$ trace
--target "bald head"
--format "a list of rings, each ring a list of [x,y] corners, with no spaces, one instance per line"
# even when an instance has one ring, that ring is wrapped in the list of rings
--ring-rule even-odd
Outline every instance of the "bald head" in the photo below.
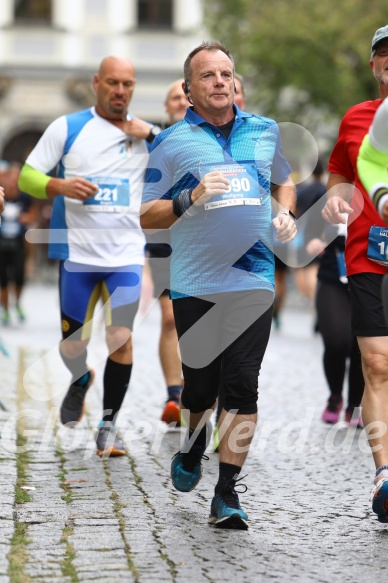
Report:
[[[106,57],[101,61],[98,72],[99,77],[109,76],[113,72],[117,70],[126,70],[135,76],[135,70],[132,62],[128,59],[121,57],[111,55]]]
[[[131,61],[122,57],[110,56],[106,56],[101,63],[98,72],[93,79],[93,86],[97,97],[96,110],[99,114],[110,119],[122,119],[126,116],[128,107],[133,93],[136,81],[134,67]]]
[[[182,86],[184,82],[183,78],[172,83],[168,88],[166,97],[165,102],[165,109],[169,117],[169,122],[171,125],[183,119],[186,113],[187,108],[189,104],[187,97],[183,90]]]

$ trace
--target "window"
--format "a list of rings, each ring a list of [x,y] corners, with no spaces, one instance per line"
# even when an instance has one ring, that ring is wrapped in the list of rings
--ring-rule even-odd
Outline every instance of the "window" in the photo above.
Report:
[[[15,21],[20,21],[51,22],[51,0],[15,0]]]
[[[104,15],[106,10],[106,1],[104,0],[87,0],[86,5],[86,14],[89,14]]]
[[[138,5],[138,19],[139,27],[145,28],[172,29],[172,0],[139,0]]]

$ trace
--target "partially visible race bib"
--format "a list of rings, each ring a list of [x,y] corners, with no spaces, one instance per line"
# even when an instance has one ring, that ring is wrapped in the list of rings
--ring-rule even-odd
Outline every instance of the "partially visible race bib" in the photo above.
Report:
[[[376,226],[372,226],[369,231],[367,257],[371,260],[377,263],[388,267],[388,229],[383,227]]]
[[[227,178],[230,184],[228,190],[223,194],[215,196],[204,205],[205,210],[209,210],[239,205],[260,205],[262,201],[263,197],[260,192],[257,176],[253,176],[248,170],[248,164],[210,164],[202,166],[202,176],[207,173],[213,171],[219,171]],[[255,165],[253,174],[257,173]]]
[[[343,251],[338,251],[337,249],[336,253],[337,267],[338,269],[339,279],[342,283],[346,284],[348,281],[346,274],[346,264],[345,260],[344,253]]]
[[[92,197],[83,202],[84,210],[100,212],[125,212],[130,207],[130,187],[128,179],[101,177],[87,177],[87,179],[98,186],[99,188],[98,192]]]

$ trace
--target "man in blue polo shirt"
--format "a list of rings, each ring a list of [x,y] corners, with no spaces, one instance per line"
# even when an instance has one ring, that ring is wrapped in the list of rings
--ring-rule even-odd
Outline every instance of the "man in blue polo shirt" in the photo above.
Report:
[[[289,177],[291,170],[282,153],[278,127],[273,120],[245,113],[234,105],[234,64],[231,56],[224,46],[216,42],[206,42],[194,49],[185,60],[183,88],[192,105],[183,120],[157,136],[152,147],[143,195],[141,224],[144,229],[171,229],[172,258],[170,287],[180,347],[185,384],[181,398],[182,413],[189,427],[185,442],[172,461],[171,474],[175,488],[184,492],[192,490],[198,483],[202,474],[201,461],[211,434],[209,421],[221,383],[225,400],[220,422],[220,457],[219,476],[211,506],[209,522],[219,527],[247,529],[247,515],[241,508],[235,488],[255,430],[257,418],[258,377],[270,333],[274,285],[274,263],[272,249],[272,225],[276,230],[278,239],[286,243],[295,237],[296,229],[291,212],[295,206],[295,188]]]

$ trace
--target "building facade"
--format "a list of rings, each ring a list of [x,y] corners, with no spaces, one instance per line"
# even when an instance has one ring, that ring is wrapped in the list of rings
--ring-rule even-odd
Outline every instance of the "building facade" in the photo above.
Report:
[[[107,55],[114,54],[131,58],[136,68],[137,83],[130,111],[135,115],[154,123],[164,124],[165,120],[163,103],[167,86],[182,75],[183,61],[192,48],[202,40],[202,21],[201,0],[0,0],[0,158],[23,162],[48,124],[57,116],[93,105],[92,78],[102,58]]]

